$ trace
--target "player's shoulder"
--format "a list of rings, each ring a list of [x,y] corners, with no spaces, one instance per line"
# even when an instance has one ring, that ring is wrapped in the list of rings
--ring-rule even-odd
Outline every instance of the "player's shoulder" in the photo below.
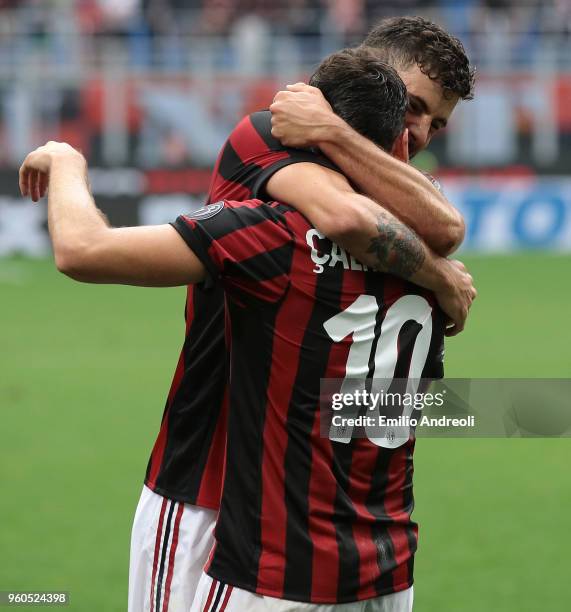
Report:
[[[261,127],[266,128],[267,126],[271,126],[271,113],[268,108],[248,114],[247,117],[250,121],[254,127],[260,128]]]
[[[263,212],[264,201],[257,199],[239,200],[233,200],[223,199],[221,200],[207,204],[190,212],[186,213],[182,216],[185,220],[189,220],[195,222],[200,222],[207,221],[216,217],[225,217],[244,214],[255,211]]]
[[[271,112],[268,110],[260,110],[262,111],[257,111],[244,116],[237,124],[233,131],[255,130],[256,132],[261,133],[271,132]]]
[[[263,209],[262,207],[267,204],[267,203],[260,199],[251,198],[246,200],[236,200],[226,199],[222,200],[216,204],[226,209],[229,209],[237,211],[248,210],[254,210]]]
[[[237,139],[242,142],[247,141],[256,136],[271,150],[272,150],[282,145],[271,135],[271,114],[269,110],[262,110],[247,115],[242,118],[235,127],[231,134],[230,140],[233,141]]]
[[[205,231],[215,238],[220,238],[239,230],[249,229],[253,231],[282,232],[288,225],[285,213],[289,211],[290,207],[274,202],[266,202],[260,199],[236,200],[223,199],[206,205],[200,208],[182,215],[177,220],[177,226],[183,225],[193,230]]]
[[[255,216],[278,219],[286,215],[299,214],[296,209],[288,204],[276,201],[270,201],[252,198],[247,200],[222,200],[214,205],[221,210],[225,209],[240,216]]]

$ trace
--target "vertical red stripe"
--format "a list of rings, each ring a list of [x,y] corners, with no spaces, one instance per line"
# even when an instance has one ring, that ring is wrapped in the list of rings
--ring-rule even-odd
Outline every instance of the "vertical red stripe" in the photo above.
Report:
[[[407,458],[410,450],[411,440],[404,445],[394,451],[389,467],[389,474],[384,502],[385,512],[395,522],[387,529],[394,546],[396,568],[393,572],[393,586],[401,586],[409,582],[408,567],[407,562],[413,553],[410,549],[408,538],[408,530],[410,526],[410,514],[404,510],[404,487],[406,480]]]
[[[226,388],[220,412],[216,423],[216,427],[211,441],[207,459],[202,474],[199,489],[196,500],[196,504],[217,510],[219,509],[222,492],[224,476],[226,453],[226,441],[229,397],[228,396],[228,388]]]
[[[375,581],[379,579],[379,569],[377,559],[377,548],[374,541],[372,528],[375,522],[375,517],[368,509],[366,503],[370,493],[373,474],[372,469],[376,464],[380,449],[367,440],[355,440],[349,484],[349,493],[357,517],[353,527],[353,538],[359,552],[360,560],[360,585],[358,596],[361,599],[376,597]]]
[[[386,490],[384,500],[384,505],[387,515],[394,521],[398,523],[407,523],[410,517],[408,512],[404,511],[404,486],[406,482],[407,457],[410,450],[411,441],[410,440],[402,446],[394,450],[389,466],[389,472]]]
[[[152,489],[154,489],[156,485],[156,480],[160,470],[166,446],[168,426],[168,419],[169,415],[168,410],[166,410],[162,421],[160,430],[152,450],[151,459],[151,465],[147,481],[147,485]]]
[[[258,588],[271,591],[277,598],[282,593],[285,573],[287,519],[285,501],[285,456],[287,444],[287,413],[283,408],[289,406],[299,363],[302,342],[315,300],[316,276],[311,270],[307,258],[307,250],[295,247],[290,275],[303,280],[303,289],[293,287],[279,312],[274,325],[274,343],[270,376],[268,384],[266,414],[263,437],[261,538],[261,552],[259,560]],[[299,220],[306,228],[298,234],[303,237],[309,225],[300,215]]]
[[[231,180],[225,179],[222,175],[218,174],[219,169],[217,166],[209,192],[208,202],[211,203],[225,199],[244,200],[251,198],[252,194],[251,189],[237,182]]]
[[[402,526],[395,525],[388,527],[388,532],[392,540],[395,552],[395,558],[396,566],[392,573],[393,583],[393,587],[400,587],[409,583],[409,572],[407,562],[411,555],[409,548],[408,539],[406,531]]]
[[[151,607],[150,612],[153,612],[154,608],[154,600],[155,582],[162,535],[163,520],[168,500],[164,498],[162,503],[156,535],[155,542],[155,547],[153,565],[151,586],[150,599]]]
[[[217,581],[213,579],[212,581],[207,600],[202,612],[207,612],[209,607],[211,603],[216,589]]]
[[[162,608],[163,612],[167,612],[170,596],[170,591],[174,570],[174,563],[177,546],[178,544],[179,530],[181,518],[184,510],[184,504],[180,503],[176,515],[173,534],[169,556],[167,575],[165,586],[163,606]]]
[[[339,553],[335,526],[333,522],[334,506],[336,494],[336,480],[332,471],[333,457],[332,444],[330,440],[321,437],[320,426],[320,413],[317,409],[312,434],[312,460],[309,493],[309,533],[313,544],[312,583],[311,597],[326,601],[335,601],[337,594],[339,575]]]
[[[386,275],[383,290],[383,297],[385,308],[385,312],[394,302],[407,293],[407,282],[396,277]]]
[[[226,386],[221,408],[217,421],[215,431],[211,443],[206,463],[204,467],[195,504],[219,511],[224,480],[226,457],[226,441],[228,421],[229,395],[228,386]],[[228,310],[226,306],[226,296],[225,299],[224,317],[226,350],[229,355],[231,348],[231,322]]]
[[[233,586],[228,585],[222,605],[219,611],[220,612],[224,612],[224,609],[225,610],[230,597],[233,589]]]
[[[309,497],[310,511],[310,533],[314,548],[312,580],[312,597],[327,601],[334,601],[337,595],[339,575],[339,553],[335,525],[333,521],[337,482],[332,471],[333,459],[333,443],[328,439],[321,437],[320,424],[320,414],[318,410],[312,434],[313,451],[312,472]],[[346,366],[353,338],[349,336],[341,342],[333,343],[326,372],[326,378],[344,378],[346,374]],[[341,290],[339,312],[345,310],[361,295],[365,292],[365,273],[344,272]]]

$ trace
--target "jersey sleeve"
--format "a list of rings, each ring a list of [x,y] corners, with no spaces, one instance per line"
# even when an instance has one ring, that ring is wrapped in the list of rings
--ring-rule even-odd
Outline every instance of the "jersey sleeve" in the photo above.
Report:
[[[280,299],[289,288],[291,264],[294,246],[294,238],[283,217],[275,206],[256,200],[241,202],[224,201],[212,204],[190,214],[179,216],[172,225],[203,264],[208,272],[203,287],[208,288],[220,281],[230,297],[248,297],[268,302],[274,302]]]
[[[273,174],[285,166],[302,162],[312,162],[339,171],[337,167],[317,150],[304,150],[285,147],[271,135],[271,111],[260,111],[244,118],[234,129],[224,146],[217,161],[216,170],[210,186],[209,201],[215,201],[221,199],[241,199],[258,198],[264,200],[271,200],[266,191],[267,183]]]

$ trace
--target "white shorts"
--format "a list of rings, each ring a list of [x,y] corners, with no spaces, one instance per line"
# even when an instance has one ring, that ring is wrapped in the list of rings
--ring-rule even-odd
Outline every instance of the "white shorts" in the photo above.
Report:
[[[128,612],[188,612],[191,605],[209,553],[214,543],[213,532],[217,515],[215,511],[167,499],[144,487],[136,511],[132,530],[130,556],[128,606]]]
[[[257,594],[222,583],[203,573],[199,583],[197,592],[190,612],[298,612],[411,612],[413,604],[413,587],[406,590],[372,599],[342,604],[315,604],[284,600]]]

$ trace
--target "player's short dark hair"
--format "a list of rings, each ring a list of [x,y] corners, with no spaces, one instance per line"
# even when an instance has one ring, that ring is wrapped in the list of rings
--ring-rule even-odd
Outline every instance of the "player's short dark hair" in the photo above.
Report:
[[[418,16],[407,16],[383,19],[371,30],[362,45],[380,50],[382,59],[397,68],[406,69],[414,64],[418,65],[421,71],[431,79],[439,83],[447,97],[458,96],[465,101],[473,98],[475,78],[475,69],[471,66],[461,41],[434,23]]]
[[[331,55],[322,62],[310,79],[310,84],[320,89],[335,112],[355,130],[385,149],[390,150],[397,136],[404,130],[407,104],[407,94],[405,85],[395,70],[387,64],[379,60],[378,55],[372,50],[361,47],[357,49],[346,49]]]

